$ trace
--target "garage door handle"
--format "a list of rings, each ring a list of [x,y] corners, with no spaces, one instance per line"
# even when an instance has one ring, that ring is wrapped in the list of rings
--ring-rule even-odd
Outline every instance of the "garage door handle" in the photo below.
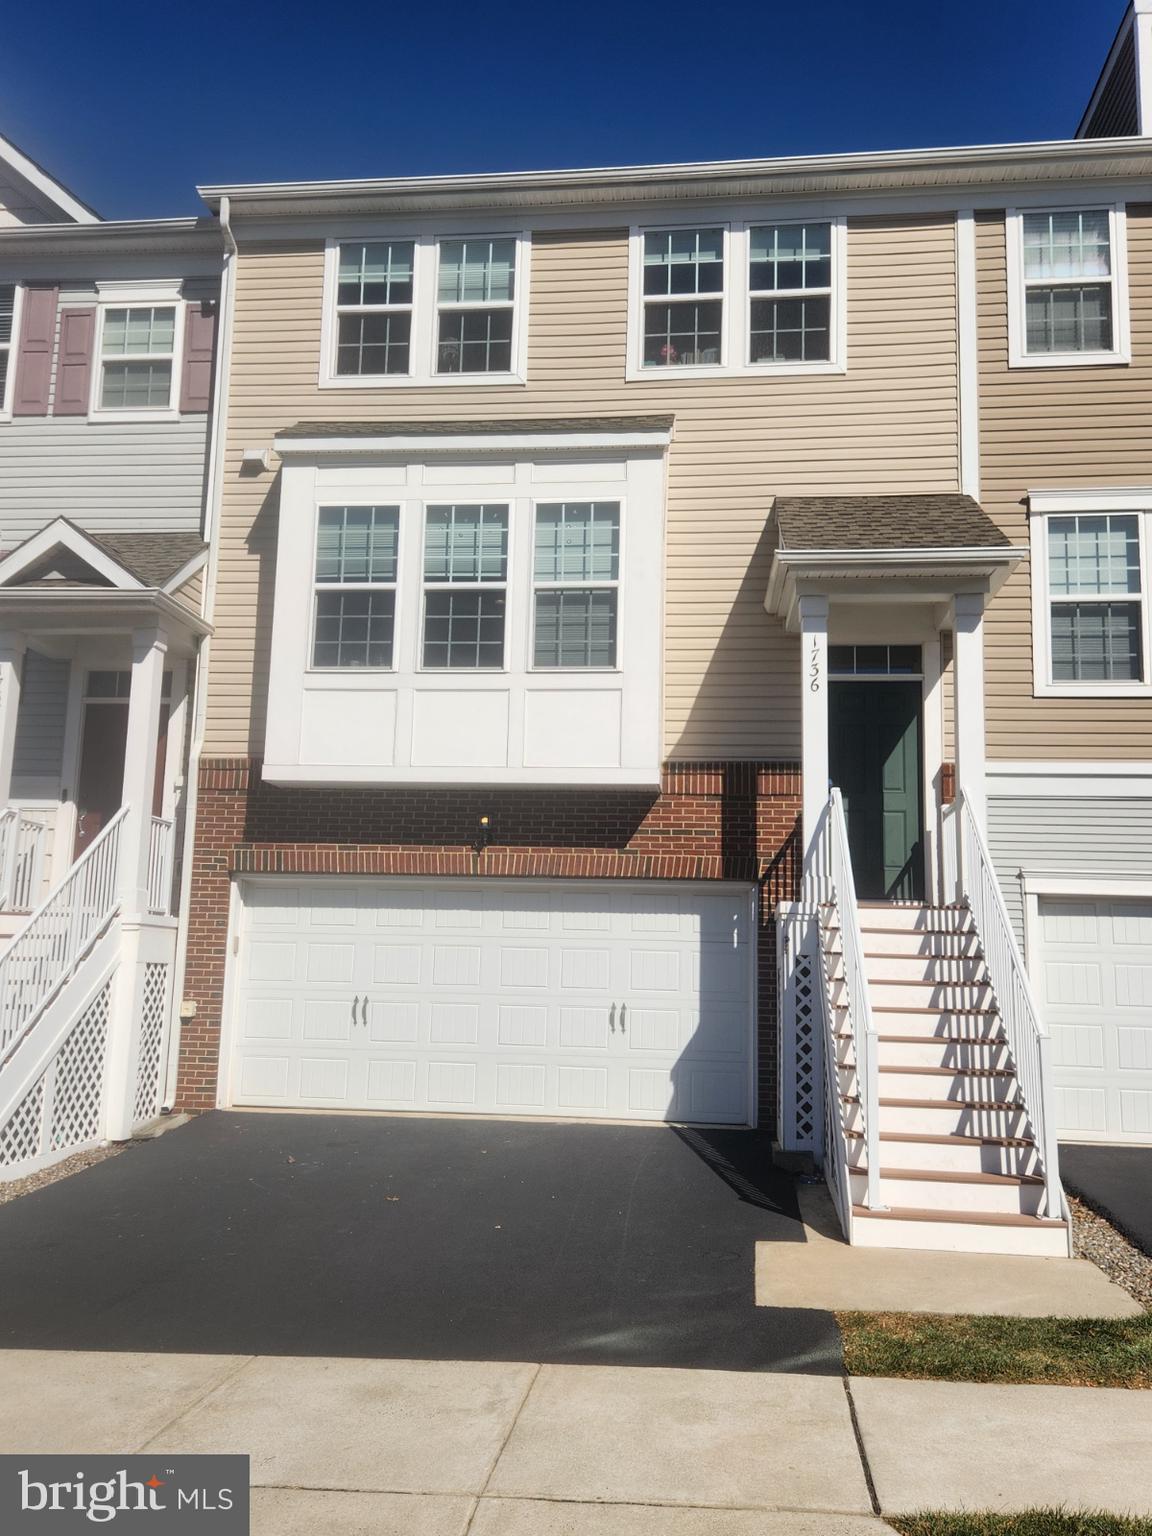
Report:
[[[614,1033],[616,1027],[615,1023],[616,1007],[615,1003],[613,1003],[610,1008],[610,1031]]]
[[[352,1022],[353,1026],[356,1026],[358,1022],[357,1017],[357,1009],[359,1002],[359,995],[357,994],[352,1001]]]
[[[627,1011],[626,1004],[622,1004],[620,1011],[620,1027],[622,1034],[626,1032],[626,1013]]]

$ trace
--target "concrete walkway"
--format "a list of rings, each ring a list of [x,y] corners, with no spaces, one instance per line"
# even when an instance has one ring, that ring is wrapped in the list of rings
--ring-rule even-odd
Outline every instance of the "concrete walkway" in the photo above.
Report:
[[[766,1536],[881,1536],[875,1514],[941,1506],[1009,1508],[1049,1502],[1152,1514],[1152,1393],[1063,1388],[995,1387],[879,1380],[844,1381],[826,1376],[647,1368],[250,1356],[9,1351],[0,1353],[0,1452],[232,1451],[251,1456],[254,1536],[354,1536]],[[1027,1455],[1006,1454],[1025,1433]]]

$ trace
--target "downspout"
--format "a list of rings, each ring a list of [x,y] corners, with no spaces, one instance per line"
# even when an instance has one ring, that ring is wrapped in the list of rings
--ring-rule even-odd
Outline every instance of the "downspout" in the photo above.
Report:
[[[230,222],[230,198],[220,198],[219,221],[225,249],[221,280],[215,395],[209,448],[203,536],[210,549],[201,604],[201,616],[211,623],[214,615],[219,545],[218,533],[223,491],[223,468],[229,405],[232,340],[235,296],[235,272],[238,248]],[[197,654],[191,738],[187,774],[184,850],[178,906],[178,928],[171,1006],[172,1016],[162,1098],[162,1111],[171,1112],[177,1089],[183,1001],[187,969],[188,937],[195,849],[199,765],[203,750],[211,637],[204,637]]]

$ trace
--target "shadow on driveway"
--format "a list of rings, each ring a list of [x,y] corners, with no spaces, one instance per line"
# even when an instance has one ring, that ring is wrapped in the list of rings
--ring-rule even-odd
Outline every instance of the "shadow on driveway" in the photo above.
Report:
[[[804,1240],[790,1178],[772,1169],[768,1141],[755,1133],[468,1120],[216,1113],[0,1208],[0,1289],[5,1347],[537,1361],[835,1373],[840,1369],[840,1338],[830,1313],[754,1306],[754,1243]]]
[[[1082,1196],[1086,1202],[1106,1216],[1147,1254],[1152,1254],[1152,1147],[1075,1144],[1061,1144],[1059,1151],[1061,1176],[1070,1192]]]

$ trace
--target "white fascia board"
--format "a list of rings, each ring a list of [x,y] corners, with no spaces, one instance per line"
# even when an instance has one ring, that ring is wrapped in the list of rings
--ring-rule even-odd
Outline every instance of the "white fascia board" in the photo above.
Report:
[[[535,453],[629,451],[665,448],[671,441],[672,433],[668,428],[644,432],[600,433],[563,432],[526,434],[428,435],[332,438],[274,438],[273,449],[282,458],[294,457],[377,456],[398,454],[427,456],[447,453],[522,454],[529,456]]]
[[[265,782],[309,788],[324,789],[367,787],[385,789],[396,785],[512,788],[516,787],[581,788],[660,788],[659,770],[628,768],[543,768],[407,767],[393,768],[342,766],[326,770],[310,765],[264,763],[261,776]]]
[[[171,594],[177,591],[201,569],[206,565],[208,558],[208,550],[207,546],[194,556],[171,577],[167,581],[162,590],[166,593]]]
[[[82,531],[66,519],[58,518],[25,541],[0,562],[0,587],[8,586],[12,580],[59,545],[68,549],[100,575],[107,578],[118,592],[145,590],[144,585],[123,566],[91,541]]]
[[[932,568],[938,565],[969,565],[982,567],[992,564],[1013,564],[1028,555],[1028,549],[1000,545],[984,547],[967,546],[958,548],[942,547],[869,550],[777,550],[775,559],[785,566],[841,567],[881,567],[890,565],[901,568],[918,565]]]
[[[201,185],[196,190],[209,207],[216,208],[224,196],[236,203],[299,199],[322,201],[335,198],[466,193],[516,196],[532,191],[548,192],[612,190],[655,183],[709,182],[723,177],[792,175],[814,177],[866,172],[904,176],[919,170],[932,174],[948,169],[960,170],[1004,163],[1021,167],[1052,159],[1076,162],[1105,158],[1121,149],[1130,154],[1141,146],[1128,137],[1113,139],[1077,139],[1021,143],[696,162],[472,175],[292,182]]]
[[[121,590],[113,588],[68,588],[61,590],[16,587],[0,589],[0,614],[5,616],[0,627],[7,627],[9,614],[16,625],[42,625],[48,631],[60,626],[62,632],[78,632],[121,624],[139,626],[149,621],[159,621],[171,631],[197,637],[213,633],[213,626],[161,589],[140,587],[136,590]]]
[[[1152,486],[1113,486],[1063,489],[1030,489],[1026,492],[1030,511],[1036,514],[1113,511],[1140,511],[1152,509]]]
[[[8,140],[0,137],[0,158],[5,162],[26,182],[68,217],[81,224],[95,224],[101,222],[99,215],[81,201]]]

